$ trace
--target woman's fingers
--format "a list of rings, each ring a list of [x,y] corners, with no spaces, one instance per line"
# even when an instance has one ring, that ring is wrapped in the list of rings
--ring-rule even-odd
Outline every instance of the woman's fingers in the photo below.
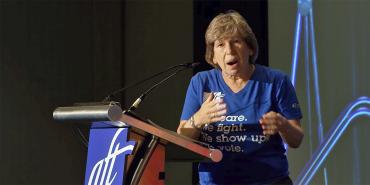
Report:
[[[226,116],[217,116],[219,117],[215,117],[211,119],[211,124],[213,122],[217,122],[225,120]]]
[[[227,112],[227,107],[223,100],[224,99],[214,99],[214,96],[212,92],[207,98],[205,102],[202,104],[201,108],[197,113],[197,117],[200,123],[205,124],[209,124],[209,123],[221,121],[225,119],[225,116]]]
[[[210,102],[214,99],[214,95],[212,91],[207,98],[205,102]]]
[[[263,134],[266,135],[273,135],[277,133],[278,131],[278,125],[280,121],[280,115],[272,111],[271,111],[262,116],[262,117],[259,121],[263,130]]]
[[[220,116],[225,115],[227,110],[226,105],[225,103],[218,103],[214,105],[209,109],[208,113],[212,115],[212,117]]]
[[[212,108],[220,104],[225,104],[222,99],[215,99],[209,102],[205,102],[205,105],[210,108]]]
[[[209,106],[208,113],[212,113],[217,112],[223,110],[227,109],[226,108],[226,104],[224,103],[215,103],[217,104],[213,104]]]

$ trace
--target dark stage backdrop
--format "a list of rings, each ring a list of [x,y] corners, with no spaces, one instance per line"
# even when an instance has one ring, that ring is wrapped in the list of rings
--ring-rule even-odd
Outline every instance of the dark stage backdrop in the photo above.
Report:
[[[0,184],[82,184],[84,175],[86,151],[74,133],[73,124],[65,125],[52,120],[52,111],[58,106],[69,105],[78,101],[92,101],[102,99],[108,92],[121,86],[122,47],[122,3],[118,1],[68,1],[54,0],[56,1],[0,0],[0,7],[0,150]]]

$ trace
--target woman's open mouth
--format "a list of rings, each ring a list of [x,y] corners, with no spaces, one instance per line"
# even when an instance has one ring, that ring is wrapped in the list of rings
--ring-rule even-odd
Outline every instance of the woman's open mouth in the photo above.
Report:
[[[238,63],[238,60],[234,60],[226,63],[228,64],[226,65],[232,66]]]

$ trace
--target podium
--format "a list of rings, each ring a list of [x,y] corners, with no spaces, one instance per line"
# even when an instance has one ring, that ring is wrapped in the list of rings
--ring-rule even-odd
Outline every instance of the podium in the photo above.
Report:
[[[104,104],[93,104],[79,105],[68,107],[59,107],[54,110],[53,115],[54,119],[58,121],[69,122],[83,122],[91,124],[90,131],[88,152],[85,179],[85,185],[109,184],[152,185],[163,185],[165,181],[165,161],[166,147],[171,144],[179,148],[179,152],[184,153],[188,156],[190,161],[198,161],[219,162],[222,158],[222,153],[220,150],[202,146],[195,141],[187,137],[180,135],[175,132],[163,128],[149,120],[144,119],[132,112],[123,111],[117,104],[112,102]]]

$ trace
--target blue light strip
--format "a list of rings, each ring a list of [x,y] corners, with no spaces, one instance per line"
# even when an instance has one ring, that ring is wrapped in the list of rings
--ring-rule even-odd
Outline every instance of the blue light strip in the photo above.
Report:
[[[317,151],[319,151],[314,156],[309,162],[310,165],[305,167],[308,168],[303,171],[307,172],[302,176],[299,176],[296,181],[295,184],[308,184],[316,173],[318,169],[323,162],[331,151],[338,140],[348,126],[351,121],[355,118],[361,116],[369,116],[370,118],[370,109],[368,108],[363,108],[362,110],[358,110],[352,114],[350,115],[349,119],[345,122],[344,123],[343,128],[338,131],[339,132],[332,133],[330,138],[328,139],[321,145],[320,146]],[[339,125],[337,126],[341,126],[343,125]]]
[[[318,135],[319,133],[319,142],[321,143],[323,139],[323,128],[322,121],[320,101],[319,84],[318,71],[317,67],[316,48],[315,41],[314,26],[312,10],[311,8],[309,15],[310,21],[311,44],[312,48],[312,55],[313,69],[315,93],[316,107],[316,111],[318,119],[319,130]]]
[[[358,128],[356,127],[354,127],[353,130],[353,148],[354,158],[353,173],[352,184],[361,184],[360,167],[360,160],[359,162],[360,156],[359,150],[358,131],[357,133]]]
[[[297,18],[296,25],[295,36],[293,52],[292,66],[291,73],[291,78],[293,86],[295,86],[296,76],[297,60],[298,60],[299,48],[300,35],[301,29],[301,16],[299,12],[297,12]]]
[[[316,151],[315,154],[307,164],[300,174],[296,180],[295,184],[308,184],[316,173],[318,169],[332,149],[351,121],[355,118],[359,116],[365,115],[370,117],[370,109],[364,107],[360,108],[353,112],[353,109],[358,106],[363,104],[366,105],[370,105],[370,97],[360,97],[355,101],[347,107],[346,111],[342,113],[343,117],[337,120],[337,124],[335,124],[327,135],[324,141]]]
[[[326,165],[324,168],[324,179],[325,185],[328,185],[328,175],[326,174],[328,174]]]
[[[311,40],[312,58],[313,71],[314,79],[314,89],[316,104],[315,102],[316,107],[316,111],[318,122],[318,133],[319,143],[323,142],[324,133],[324,129],[322,121],[321,109],[321,105],[319,86],[319,82],[317,64],[315,37],[314,26],[314,20],[313,18],[312,7],[309,11],[309,24],[311,36]],[[324,179],[325,185],[327,185],[328,184],[327,169],[328,168],[324,167]]]
[[[313,141],[312,130],[312,126],[311,99],[310,80],[310,74],[309,55],[309,36],[308,23],[308,19],[306,15],[304,18],[304,37],[305,35],[304,39],[305,59],[305,63],[306,83],[306,88],[307,106],[307,110],[308,112],[306,117],[307,117],[308,122],[309,142],[309,147],[310,157],[312,156],[313,150]]]
[[[357,106],[364,104],[365,105],[369,104],[370,106],[370,98],[365,96],[361,96],[363,97],[360,97],[356,100],[349,104],[342,112],[337,120],[337,122],[341,122],[340,123],[349,116],[350,112],[354,110]]]

